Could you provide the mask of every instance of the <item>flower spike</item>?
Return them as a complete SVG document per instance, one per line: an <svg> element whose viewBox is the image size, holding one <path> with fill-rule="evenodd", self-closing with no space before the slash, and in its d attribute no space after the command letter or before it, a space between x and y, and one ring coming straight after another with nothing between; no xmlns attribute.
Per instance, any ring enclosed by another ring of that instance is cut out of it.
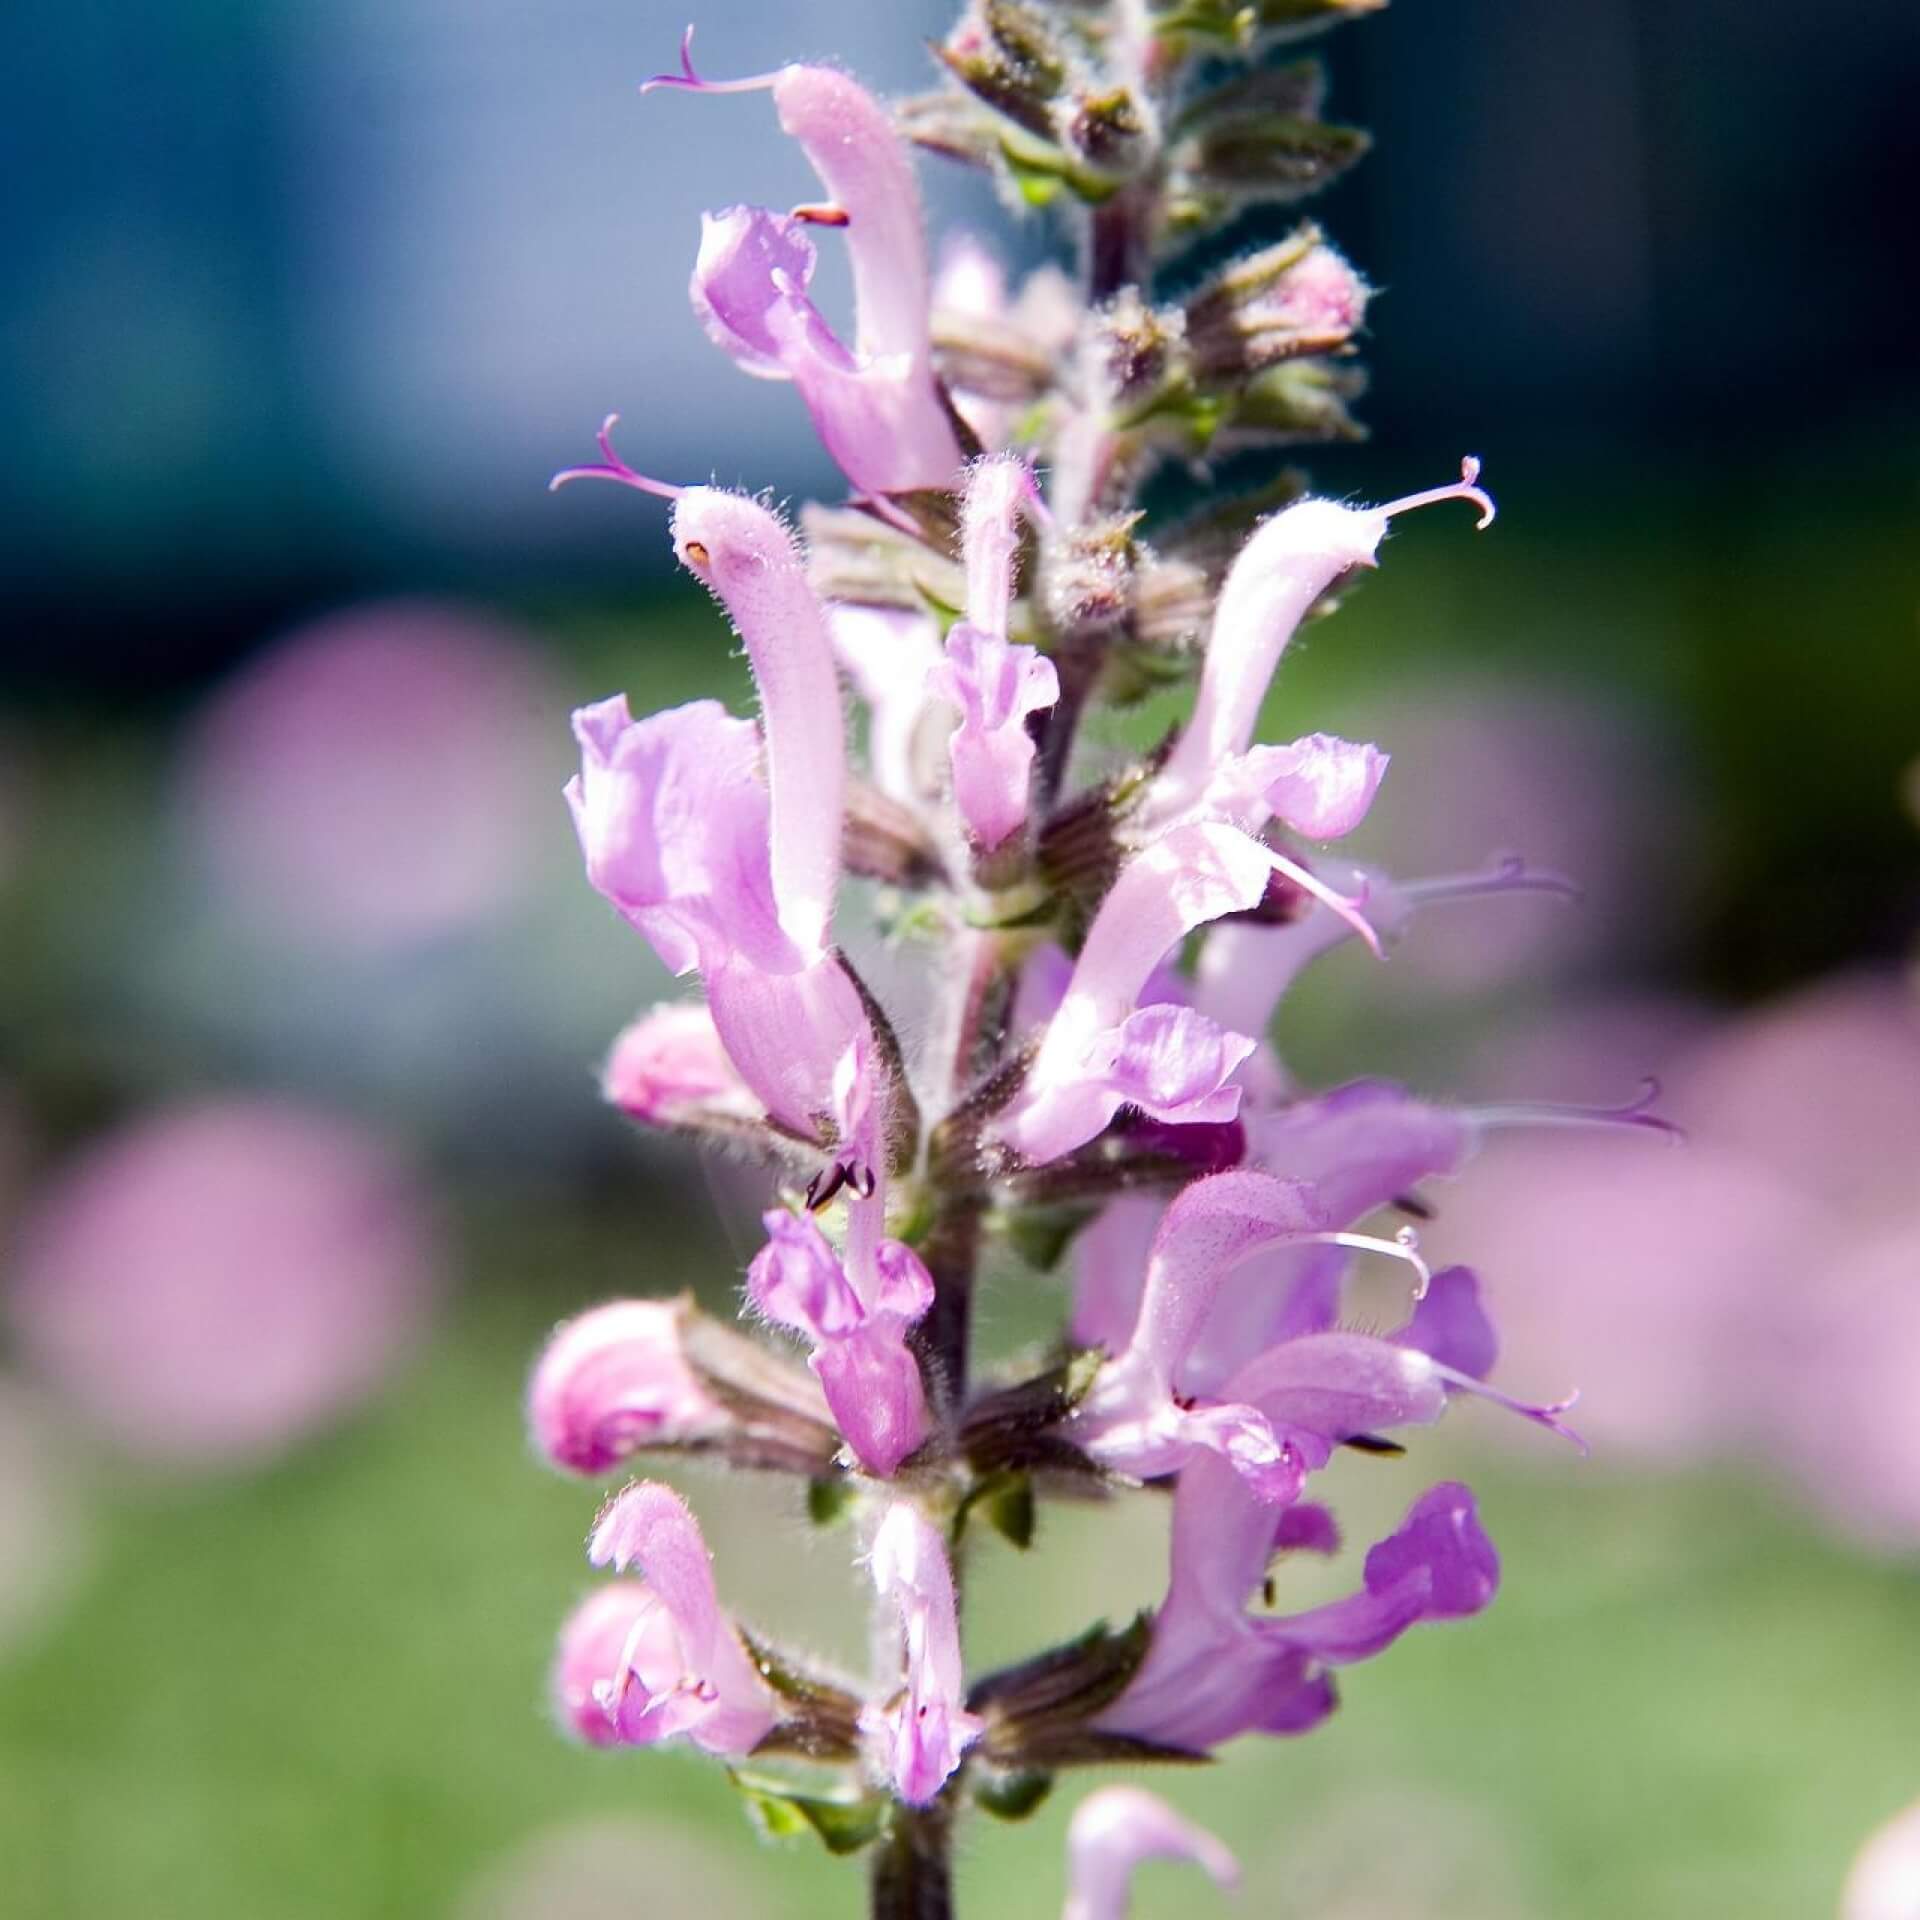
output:
<svg viewBox="0 0 1920 1920"><path fill-rule="evenodd" d="M692 65L691 52L695 26L689 22L684 31L680 48L680 71L676 74L666 73L653 75L639 85L639 92L644 94L656 89L678 90L706 94L730 94L769 89L780 77L778 71L729 81L714 82L703 79Z"/></svg>
<svg viewBox="0 0 1920 1920"><path fill-rule="evenodd" d="M664 499L677 500L686 489L682 487L653 479L634 470L617 453L611 443L611 433L621 417L616 411L605 417L596 435L605 462L560 470L549 480L549 492L556 491L570 482L583 479L596 479L612 481Z"/></svg>
<svg viewBox="0 0 1920 1920"><path fill-rule="evenodd" d="M1455 499L1467 500L1480 510L1476 530L1484 530L1495 520L1497 509L1491 496L1477 484L1482 465L1477 457L1469 455L1462 459L1460 482L1426 490L1386 503L1377 511L1389 518L1429 505Z"/></svg>

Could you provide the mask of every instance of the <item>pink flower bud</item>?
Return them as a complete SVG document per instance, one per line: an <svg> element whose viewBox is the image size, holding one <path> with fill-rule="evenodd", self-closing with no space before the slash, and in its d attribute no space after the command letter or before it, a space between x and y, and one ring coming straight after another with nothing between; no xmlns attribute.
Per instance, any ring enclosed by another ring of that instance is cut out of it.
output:
<svg viewBox="0 0 1920 1920"><path fill-rule="evenodd" d="M747 1120L758 1118L759 1108L721 1044L709 1010L698 1002L664 1003L630 1024L616 1037L602 1073L602 1092L608 1101L630 1117L647 1125L669 1127L698 1115L716 1113Z"/></svg>
<svg viewBox="0 0 1920 1920"><path fill-rule="evenodd" d="M557 1468L587 1476L604 1473L639 1449L685 1444L716 1435L730 1423L726 1410L700 1386L688 1366L680 1337L686 1302L630 1300L607 1304L566 1323L553 1335L533 1376L527 1405L534 1442Z"/></svg>

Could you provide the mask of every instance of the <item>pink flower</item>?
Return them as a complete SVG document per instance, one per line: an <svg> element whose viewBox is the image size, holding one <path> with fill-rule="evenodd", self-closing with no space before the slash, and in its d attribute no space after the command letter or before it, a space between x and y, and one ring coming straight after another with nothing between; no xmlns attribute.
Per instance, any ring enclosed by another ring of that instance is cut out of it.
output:
<svg viewBox="0 0 1920 1920"><path fill-rule="evenodd" d="M1093 919L1064 996L1028 1073L1020 1098L1002 1125L1003 1138L1024 1158L1038 1165L1072 1151L1102 1131L1125 1104L1171 1124L1233 1119L1240 1093L1227 1083L1254 1045L1246 1036L1223 1031L1187 1008L1136 1004L1159 963L1181 938L1209 920L1257 905L1266 888L1271 859L1255 842L1224 825L1192 824L1168 832L1128 860Z"/></svg>
<svg viewBox="0 0 1920 1920"><path fill-rule="evenodd" d="M1156 782L1150 810L1158 818L1175 818L1202 804L1223 775L1241 784L1238 764L1249 749L1258 715L1282 651L1316 600L1346 572L1373 564L1391 517L1438 499L1464 498L1481 507L1483 527L1493 516L1492 502L1475 486L1479 464L1467 461L1461 482L1372 509L1351 509L1323 499L1306 499L1267 520L1235 559L1219 598L1193 714Z"/></svg>
<svg viewBox="0 0 1920 1920"><path fill-rule="evenodd" d="M1215 1837L1183 1818L1155 1795L1133 1786L1107 1786L1084 1797L1069 1823L1067 1842L1068 1894L1061 1920L1127 1920L1133 1875L1141 1864L1156 1859L1184 1861L1201 1866L1221 1889L1237 1888L1239 1869L1231 1853Z"/></svg>
<svg viewBox="0 0 1920 1920"><path fill-rule="evenodd" d="M843 1195L846 1220L844 1253L837 1253L813 1218L773 1209L763 1217L770 1240L747 1270L748 1297L766 1317L802 1335L812 1346L810 1362L842 1433L859 1462L871 1473L888 1477L928 1436L928 1416L919 1365L905 1338L932 1305L934 1288L928 1271L911 1248L886 1236L889 1089L864 1038L848 1048L835 1073L835 1157L828 1183L812 1197L816 1206Z"/></svg>
<svg viewBox="0 0 1920 1920"><path fill-rule="evenodd" d="M915 1806L929 1803L958 1765L966 1748L981 1733L983 1722L965 1709L965 1691L952 1576L942 1538L911 1503L900 1501L890 1506L874 1537L868 1563L877 1593L895 1610L904 1644L906 1679L900 1696L883 1706L870 1706L862 1715L862 1728L881 1754L884 1770L900 1798Z"/></svg>
<svg viewBox="0 0 1920 1920"><path fill-rule="evenodd" d="M1169 1205L1153 1241L1138 1313L1128 1343L1103 1368L1064 1431L1089 1456L1116 1471L1143 1479L1177 1471L1196 1448L1220 1452L1266 1500L1296 1498L1307 1470L1299 1454L1250 1405L1196 1404L1175 1395L1174 1381L1227 1271L1266 1247L1315 1235L1322 1226L1310 1189L1253 1172L1228 1172L1189 1184Z"/></svg>
<svg viewBox="0 0 1920 1920"><path fill-rule="evenodd" d="M1057 670L1032 646L1012 644L1007 638L1021 507L1035 495L1031 473L1023 461L1010 455L977 462L969 477L962 520L968 616L949 633L944 658L928 675L927 692L959 710L962 722L949 739L949 754L956 804L974 840L991 852L1026 821L1030 772L1036 749L1026 721L1058 702Z"/></svg>
<svg viewBox="0 0 1920 1920"><path fill-rule="evenodd" d="M533 1377L528 1403L529 1424L536 1444L553 1465L585 1476L603 1473L641 1448L687 1443L726 1429L728 1412L701 1387L687 1365L681 1339L684 1301L631 1300L609 1303L565 1323L551 1339Z"/></svg>
<svg viewBox="0 0 1920 1920"><path fill-rule="evenodd" d="M841 1431L861 1464L874 1475L888 1476L925 1440L928 1416L918 1363L905 1341L906 1332L924 1316L933 1299L932 1280L915 1253L897 1241L880 1240L873 1250L865 1294L814 1221L776 1209L763 1216L770 1241L749 1266L747 1284L752 1303L768 1318L799 1333L813 1345L810 1362Z"/></svg>
<svg viewBox="0 0 1920 1920"><path fill-rule="evenodd" d="M709 1556L696 1520L677 1494L658 1483L635 1483L613 1498L597 1522L588 1551L593 1564L624 1573L637 1568L644 1580L619 1588L621 1602L588 1602L562 1637L562 1699L577 1725L585 1709L572 1709L583 1678L600 1666L588 1689L621 1744L646 1745L681 1737L722 1758L743 1758L769 1732L778 1716L776 1700L718 1603ZM615 1650L613 1630L623 1615L626 1633Z"/></svg>
<svg viewBox="0 0 1920 1920"><path fill-rule="evenodd" d="M1456 1483L1433 1487L1413 1505L1401 1527L1367 1554L1361 1591L1337 1602L1291 1616L1252 1616L1240 1610L1261 1587L1275 1551L1324 1544L1325 1529L1300 1530L1287 1509L1277 1517L1224 1465L1202 1457L1183 1471L1175 1496L1171 1579L1167 1599L1156 1616L1148 1658L1119 1700L1099 1717L1108 1730L1201 1753L1244 1733L1298 1734L1320 1723L1336 1705L1330 1669L1373 1657L1419 1621L1467 1618L1489 1604L1498 1586L1499 1560L1480 1526L1471 1492Z"/></svg>
<svg viewBox="0 0 1920 1920"><path fill-rule="evenodd" d="M390 602L352 607L287 634L218 691L192 730L182 786L188 827L222 912L280 943L361 954L403 949L495 920L514 905L531 878L536 844L530 825L548 763L537 721L552 699L546 677L522 636L469 609L426 602Z"/></svg>
<svg viewBox="0 0 1920 1920"><path fill-rule="evenodd" d="M826 448L855 487L875 494L947 486L964 458L933 375L928 264L920 204L910 158L885 109L850 78L832 69L793 65L762 81L710 88L694 74L683 48L683 74L654 81L706 92L770 86L782 128L797 140L829 193L828 205L782 216L761 208L735 207L706 218L690 291L694 309L711 337L749 374L793 380ZM851 349L841 342L806 295L816 262L807 222L845 228L854 279L857 337Z"/></svg>
<svg viewBox="0 0 1920 1920"><path fill-rule="evenodd" d="M717 1034L740 1076L773 1117L798 1133L812 1133L830 1107L835 1065L867 1026L859 998L829 949L839 877L845 770L840 696L825 619L787 527L758 503L710 487L675 492L673 531L677 555L719 598L745 641L762 702L762 728L728 716L716 702L697 702L634 722L621 695L575 713L583 769L566 790L591 879L677 973L701 969ZM602 430L607 466L588 470L661 491L618 463Z"/></svg>
<svg viewBox="0 0 1920 1920"><path fill-rule="evenodd" d="M389 1143L321 1112L267 1099L233 1099L156 1111L91 1144L54 1176L23 1223L8 1304L22 1354L133 1453L173 1465L200 1467L264 1460L345 1413L384 1382L417 1334L436 1288L438 1248L427 1202Z"/></svg>

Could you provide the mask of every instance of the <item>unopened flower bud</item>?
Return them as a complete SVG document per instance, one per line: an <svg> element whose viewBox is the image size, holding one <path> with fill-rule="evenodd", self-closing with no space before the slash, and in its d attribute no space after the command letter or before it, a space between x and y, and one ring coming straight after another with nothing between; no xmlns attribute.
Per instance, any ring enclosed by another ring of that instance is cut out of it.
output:
<svg viewBox="0 0 1920 1920"><path fill-rule="evenodd" d="M602 1091L608 1102L639 1122L656 1127L696 1126L704 1119L750 1123L760 1118L760 1107L727 1057L706 1007L696 1001L661 1004L625 1028L615 1040L602 1072Z"/></svg>
<svg viewBox="0 0 1920 1920"><path fill-rule="evenodd" d="M1363 320L1369 289L1347 261L1321 239L1318 229L1308 224L1287 240L1228 266L1206 283L1186 304L1187 336L1201 380L1239 379L1282 361L1306 354L1334 352L1346 345Z"/></svg>
<svg viewBox="0 0 1920 1920"><path fill-rule="evenodd" d="M692 1306L684 1300L621 1300L590 1311L563 1325L550 1342L534 1374L529 1396L529 1422L537 1445L556 1467L590 1476L606 1471L641 1448L687 1443L714 1435L728 1423L725 1410L702 1390L686 1363L680 1329Z"/></svg>
<svg viewBox="0 0 1920 1920"><path fill-rule="evenodd" d="M690 1450L721 1455L736 1464L814 1474L827 1471L838 1445L824 1402L810 1378L699 1311L688 1295L673 1299L617 1301L592 1310L563 1325L552 1338L534 1374L527 1405L533 1441L554 1466L576 1474L599 1476L643 1450Z"/></svg>

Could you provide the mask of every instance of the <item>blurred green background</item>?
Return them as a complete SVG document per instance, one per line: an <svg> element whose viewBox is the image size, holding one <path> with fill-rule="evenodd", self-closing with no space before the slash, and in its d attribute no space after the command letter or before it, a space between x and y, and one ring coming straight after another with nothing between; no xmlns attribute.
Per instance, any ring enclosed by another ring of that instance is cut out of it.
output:
<svg viewBox="0 0 1920 1920"><path fill-rule="evenodd" d="M649 470L831 494L790 395L746 387L700 337L682 295L700 208L806 192L757 105L633 99L681 25L659 7L173 1L138 16L86 4L28 22L15 40L0 340L0 576L8 601L0 798L0 1911L22 1918L851 1913L857 1869L752 1837L723 1779L687 1758L578 1753L547 1722L544 1672L595 1501L530 1458L519 1399L544 1330L594 1299L692 1286L725 1312L752 1244L739 1178L632 1135L595 1097L606 1039L667 983L582 883L562 806L571 706L623 687L639 710L747 684L721 623L679 582L649 503L540 489L612 405ZM1598 1449L1583 1463L1472 1409L1401 1461L1343 1461L1332 1496L1358 1541L1433 1478L1470 1476L1507 1566L1498 1606L1353 1673L1331 1727L1163 1784L1241 1853L1248 1910L1313 1920L1824 1914L1864 1833L1920 1790L1920 1141L1912 969L1920 918L1920 371L1906 286L1920 36L1903 0L1870 0L1836 30L1726 0L1605 0L1572 10L1475 0L1391 11L1330 45L1336 105L1382 144L1318 213L1377 284L1370 445L1312 462L1329 491L1376 497L1436 481L1472 445L1503 507L1488 536L1427 515L1396 536L1381 575L1287 657L1272 724L1377 737L1397 753L1374 844L1402 865L1469 868L1514 845L1588 881L1585 911L1516 905L1484 944L1412 941L1385 971L1342 954L1286 1008L1282 1044L1309 1083L1395 1072L1433 1091L1612 1099L1665 1068L1706 1176L1658 1174L1673 1265L1607 1237L1653 1203L1635 1147L1572 1163L1490 1162L1461 1187L1458 1217L1515 1314L1514 1390L1584 1384ZM987 1547L970 1590L969 1660L988 1665L1157 1595L1165 1515L1149 1500L1047 1518L1033 1555ZM304 1116L326 1132L344 1216L249 1227L243 1198L282 1166L195 1167L165 1247L99 1193L136 1144L207 1111ZM844 1536L810 1531L784 1487L690 1482L738 1611L857 1662ZM919 85L943 8L845 0L792 12L737 0L701 14L706 59L730 72L841 50L876 84ZM1023 1827L969 1829L960 1882L968 1914L1054 1913L1074 1783ZM989 1349L1009 1352L1059 1312L1059 1279L1004 1273L982 1318ZM302 1401L213 1408L271 1352ZM1150 1869L1137 1911L1182 1912L1211 1895ZM995 224L984 195L930 174L940 217ZM1852 1027L1806 1013L1838 991L1874 1008ZM1003 228L1013 259L1042 258L1046 233ZM1525 1200L1544 1239L1498 1225Z"/></svg>

